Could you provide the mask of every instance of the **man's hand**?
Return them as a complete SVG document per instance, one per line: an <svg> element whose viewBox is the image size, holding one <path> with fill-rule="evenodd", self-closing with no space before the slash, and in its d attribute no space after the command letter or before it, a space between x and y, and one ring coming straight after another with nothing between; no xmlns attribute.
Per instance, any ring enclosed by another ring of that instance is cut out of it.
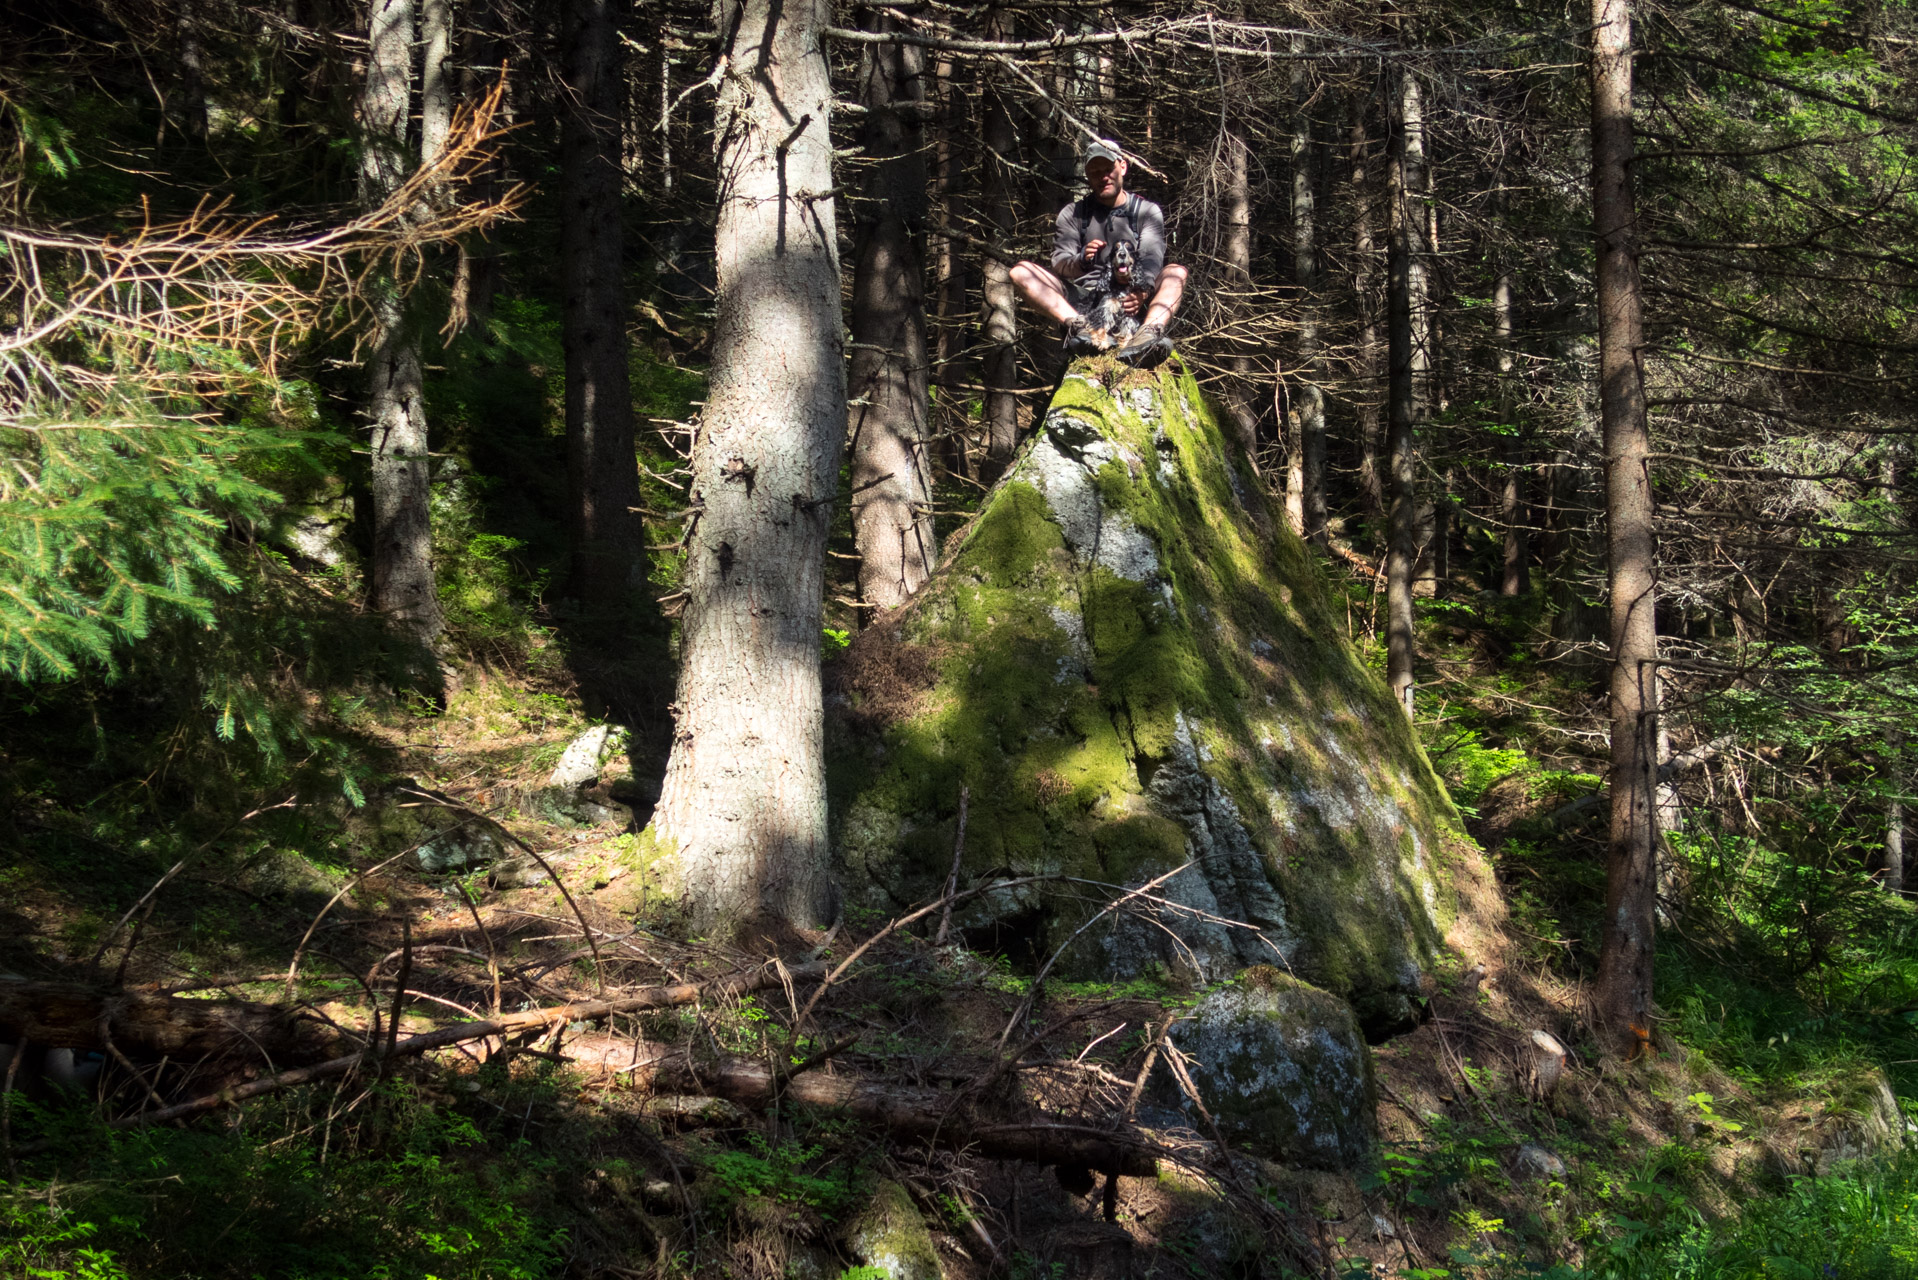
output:
<svg viewBox="0 0 1918 1280"><path fill-rule="evenodd" d="M1129 316L1138 314L1145 303L1147 294L1140 292L1133 292L1129 291L1122 296L1121 305L1124 314Z"/></svg>
<svg viewBox="0 0 1918 1280"><path fill-rule="evenodd" d="M1083 255L1086 264L1092 264L1096 259L1098 254L1106 246L1107 242L1101 239L1096 239L1087 242L1084 248Z"/></svg>

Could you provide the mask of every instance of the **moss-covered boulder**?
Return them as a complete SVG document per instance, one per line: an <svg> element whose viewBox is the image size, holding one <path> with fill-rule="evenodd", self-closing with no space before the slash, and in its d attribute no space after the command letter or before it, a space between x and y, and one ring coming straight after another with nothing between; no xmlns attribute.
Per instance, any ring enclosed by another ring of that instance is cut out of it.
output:
<svg viewBox="0 0 1918 1280"><path fill-rule="evenodd" d="M862 1266L877 1269L889 1280L942 1280L943 1271L928 1227L905 1189L896 1182L882 1180L877 1184L871 1202L848 1223L843 1242Z"/></svg>
<svg viewBox="0 0 1918 1280"><path fill-rule="evenodd" d="M1189 1063L1188 1074L1206 1108L1228 1138L1259 1155L1290 1165L1327 1170L1354 1170L1371 1164L1375 1147L1375 1088L1369 1053L1349 1006L1333 995L1266 966L1254 966L1234 984L1208 994L1172 1031L1172 1040ZM1168 1071L1154 1085L1162 1097L1179 1105L1198 1123L1196 1108Z"/></svg>
<svg viewBox="0 0 1918 1280"><path fill-rule="evenodd" d="M915 599L866 630L827 668L831 800L848 906L886 914L938 894L951 866L961 785L971 789L964 861L966 883L1055 875L968 902L958 918L970 930L1020 930L1042 954L1072 934L1109 886L1137 887L1190 863L1145 900L1087 932L1064 963L1080 976L1219 979L1251 963L1277 960L1355 1003L1370 1024L1402 1021L1451 910L1442 860L1458 818L1381 680L1358 659L1308 549L1271 516L1257 482L1223 440L1215 411L1177 359L1148 374L1095 358L1071 366L1036 436L969 524L949 539L941 569Z"/></svg>

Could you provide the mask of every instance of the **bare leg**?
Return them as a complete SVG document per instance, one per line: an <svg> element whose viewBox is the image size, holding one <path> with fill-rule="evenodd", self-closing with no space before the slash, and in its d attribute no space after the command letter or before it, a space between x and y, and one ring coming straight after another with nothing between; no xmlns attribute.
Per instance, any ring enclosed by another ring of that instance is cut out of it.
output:
<svg viewBox="0 0 1918 1280"><path fill-rule="evenodd" d="M1186 268L1177 264L1166 264L1162 270L1160 278L1147 309L1143 324L1157 324L1162 328L1170 323L1180 306L1188 273Z"/></svg>
<svg viewBox="0 0 1918 1280"><path fill-rule="evenodd" d="M1060 323L1069 323L1078 316L1077 310L1068 299L1064 283L1059 276L1044 266L1028 261L1021 261L1010 270L1010 278L1015 287L1029 305L1044 315Z"/></svg>

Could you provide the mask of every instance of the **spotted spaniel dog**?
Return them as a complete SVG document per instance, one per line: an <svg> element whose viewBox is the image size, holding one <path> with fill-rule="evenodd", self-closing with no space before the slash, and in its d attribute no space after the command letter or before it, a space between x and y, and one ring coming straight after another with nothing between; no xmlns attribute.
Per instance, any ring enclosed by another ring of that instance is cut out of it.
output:
<svg viewBox="0 0 1918 1280"><path fill-rule="evenodd" d="M1140 327L1137 318L1124 312L1122 302L1130 286L1135 257L1132 247L1123 240L1113 246L1111 264L1103 273L1104 287L1088 291L1079 297L1083 326L1077 335L1085 351L1107 352L1118 346Z"/></svg>

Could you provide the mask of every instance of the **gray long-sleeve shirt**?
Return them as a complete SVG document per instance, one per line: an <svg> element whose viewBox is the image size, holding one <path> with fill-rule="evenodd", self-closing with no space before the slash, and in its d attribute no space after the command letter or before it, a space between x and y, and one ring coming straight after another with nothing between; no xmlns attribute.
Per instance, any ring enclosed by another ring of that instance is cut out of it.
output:
<svg viewBox="0 0 1918 1280"><path fill-rule="evenodd" d="M1057 217L1051 266L1064 280L1077 280L1091 270L1102 271L1110 266L1111 245L1120 237L1133 242L1136 256L1130 283L1131 290L1150 292L1156 284L1166 258L1166 244L1163 212L1159 205L1130 192L1116 207L1108 208L1089 195L1063 208ZM1106 240L1107 244L1093 264L1086 263L1083 247L1092 240Z"/></svg>

